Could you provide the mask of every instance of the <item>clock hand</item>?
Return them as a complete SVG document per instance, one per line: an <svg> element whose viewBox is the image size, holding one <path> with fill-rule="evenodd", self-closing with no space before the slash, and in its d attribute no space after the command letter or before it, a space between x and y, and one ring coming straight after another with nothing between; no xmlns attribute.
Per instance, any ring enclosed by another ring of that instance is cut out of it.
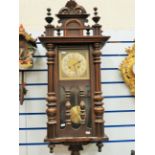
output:
<svg viewBox="0 0 155 155"><path fill-rule="evenodd" d="M81 63L82 60L79 60L79 61L73 64L73 66L77 65L77 64Z"/></svg>
<svg viewBox="0 0 155 155"><path fill-rule="evenodd" d="M77 69L76 65L80 63L81 63L82 60L81 60L77 61L77 62L73 64L68 66L71 70L72 69L72 67L77 74Z"/></svg>
<svg viewBox="0 0 155 155"><path fill-rule="evenodd" d="M76 69L76 66L73 64L68 66L70 70L71 69L73 71L77 70Z"/></svg>
<svg viewBox="0 0 155 155"><path fill-rule="evenodd" d="M77 69L77 65L80 63L81 63L82 60L79 60L79 61L73 64L73 65L76 75L78 75Z"/></svg>

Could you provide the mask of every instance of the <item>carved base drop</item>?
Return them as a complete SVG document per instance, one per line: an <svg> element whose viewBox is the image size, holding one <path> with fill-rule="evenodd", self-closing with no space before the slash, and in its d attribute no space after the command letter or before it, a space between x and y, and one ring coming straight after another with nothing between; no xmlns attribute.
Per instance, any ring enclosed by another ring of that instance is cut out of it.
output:
<svg viewBox="0 0 155 155"><path fill-rule="evenodd" d="M99 142L96 144L98 148L98 152L102 152L103 143L101 142Z"/></svg>
<svg viewBox="0 0 155 155"><path fill-rule="evenodd" d="M76 144L71 145L69 147L70 152L71 150L71 155L80 155L80 151L84 149L83 148L82 145Z"/></svg>
<svg viewBox="0 0 155 155"><path fill-rule="evenodd" d="M50 152L51 153L55 152L54 151L54 149L55 145L53 144L49 144Z"/></svg>

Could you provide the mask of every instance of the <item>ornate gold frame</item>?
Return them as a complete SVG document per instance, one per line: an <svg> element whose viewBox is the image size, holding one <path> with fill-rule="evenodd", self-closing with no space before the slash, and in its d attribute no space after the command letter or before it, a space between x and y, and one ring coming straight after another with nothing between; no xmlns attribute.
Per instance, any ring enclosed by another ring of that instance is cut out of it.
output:
<svg viewBox="0 0 155 155"><path fill-rule="evenodd" d="M122 76L125 82L128 86L132 95L135 95L135 75L134 71L135 59L135 43L133 46L126 49L126 51L128 54L127 58L126 58L120 66L120 70L122 74Z"/></svg>

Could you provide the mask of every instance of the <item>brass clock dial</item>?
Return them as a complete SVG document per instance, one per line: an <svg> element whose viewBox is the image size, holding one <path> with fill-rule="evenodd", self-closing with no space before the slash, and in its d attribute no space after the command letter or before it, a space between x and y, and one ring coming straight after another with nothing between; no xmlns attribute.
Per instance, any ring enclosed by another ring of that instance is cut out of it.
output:
<svg viewBox="0 0 155 155"><path fill-rule="evenodd" d="M64 73L65 74L69 76L70 77L76 77L76 76L78 77L83 75L87 68L86 63L86 59L81 54L77 53L70 53L66 55L62 60L62 70Z"/></svg>
<svg viewBox="0 0 155 155"><path fill-rule="evenodd" d="M88 56L88 52L86 51L61 51L59 55L60 60L59 64L60 62L60 80L76 80L85 79L89 79L89 69Z"/></svg>

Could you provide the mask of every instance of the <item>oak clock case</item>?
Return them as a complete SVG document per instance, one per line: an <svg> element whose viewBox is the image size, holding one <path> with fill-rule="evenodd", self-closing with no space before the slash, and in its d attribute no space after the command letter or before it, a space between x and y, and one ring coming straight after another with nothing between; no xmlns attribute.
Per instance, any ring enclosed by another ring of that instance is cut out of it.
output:
<svg viewBox="0 0 155 155"><path fill-rule="evenodd" d="M89 15L84 8L78 4L73 0L71 0L66 3L65 7L61 8L56 16L59 18L59 26L52 25L53 17L51 17L51 9L47 9L47 16L45 19L48 24L46 25L44 35L38 38L47 50L48 79L47 114L48 119L47 124L47 136L44 140L49 143L50 151L52 154L55 144L63 144L69 146L68 148L71 152L71 155L79 155L81 150L83 150L82 146L91 143L96 143L98 147L98 151L100 152L103 145L102 143L108 139L104 131L104 121L103 116L104 112L103 103L103 95L101 91L101 80L100 73L101 53L100 51L110 37L108 36L102 36L101 25L98 23L100 19L97 12L97 8L94 8L94 17L92 18L95 24L91 26L87 25ZM89 35L91 30L94 35Z"/></svg>

